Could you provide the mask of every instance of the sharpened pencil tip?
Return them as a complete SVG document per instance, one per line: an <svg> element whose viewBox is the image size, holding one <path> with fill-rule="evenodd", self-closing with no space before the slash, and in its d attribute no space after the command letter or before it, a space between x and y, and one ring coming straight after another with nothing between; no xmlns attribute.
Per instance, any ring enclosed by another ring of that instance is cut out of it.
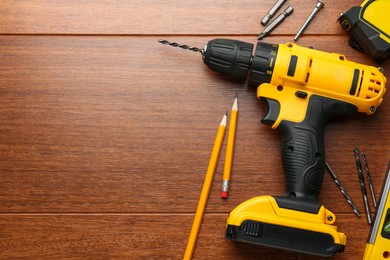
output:
<svg viewBox="0 0 390 260"><path fill-rule="evenodd" d="M236 95L232 108L232 110L238 111L238 99Z"/></svg>
<svg viewBox="0 0 390 260"><path fill-rule="evenodd" d="M225 113L221 121L220 126L225 126L226 128L227 120L227 113Z"/></svg>

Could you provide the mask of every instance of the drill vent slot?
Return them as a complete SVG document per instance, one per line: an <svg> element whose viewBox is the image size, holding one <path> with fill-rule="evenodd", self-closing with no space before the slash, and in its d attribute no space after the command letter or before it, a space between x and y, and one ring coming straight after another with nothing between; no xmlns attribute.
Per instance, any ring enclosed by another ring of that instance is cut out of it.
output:
<svg viewBox="0 0 390 260"><path fill-rule="evenodd" d="M378 84L376 85L381 85L381 82L373 79L371 79L370 82L373 83Z"/></svg>
<svg viewBox="0 0 390 260"><path fill-rule="evenodd" d="M308 72L306 76L306 78L305 82L308 83L309 78L310 74L310 72ZM313 67L312 66L313 61L311 58L309 61L309 68Z"/></svg>
<svg viewBox="0 0 390 260"><path fill-rule="evenodd" d="M371 73L371 77L369 81L369 83L367 87L366 99L376 98L381 91L383 89L382 82L378 76L377 78L377 75L373 73Z"/></svg>
<svg viewBox="0 0 390 260"><path fill-rule="evenodd" d="M307 73L305 82L308 83L309 78L310 74L311 73Z"/></svg>

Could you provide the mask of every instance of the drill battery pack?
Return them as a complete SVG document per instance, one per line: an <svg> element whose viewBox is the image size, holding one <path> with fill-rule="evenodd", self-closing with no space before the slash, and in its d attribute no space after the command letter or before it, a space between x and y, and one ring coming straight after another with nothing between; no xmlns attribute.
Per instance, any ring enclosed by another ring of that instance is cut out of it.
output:
<svg viewBox="0 0 390 260"><path fill-rule="evenodd" d="M366 0L359 6L353 7L341 15L338 21L344 31L348 32L351 36L349 43L352 47L361 51L380 62L386 59L390 54L390 17L389 13L390 7L390 0Z"/></svg>

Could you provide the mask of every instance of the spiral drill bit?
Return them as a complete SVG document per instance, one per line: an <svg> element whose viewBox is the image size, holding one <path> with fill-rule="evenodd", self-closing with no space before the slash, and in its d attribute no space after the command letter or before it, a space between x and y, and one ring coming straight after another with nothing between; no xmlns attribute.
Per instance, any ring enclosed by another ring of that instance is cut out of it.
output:
<svg viewBox="0 0 390 260"><path fill-rule="evenodd" d="M371 224L372 222L371 216L370 213L370 209L367 197L367 192L364 181L363 172L359 154L359 151L357 147L356 149L355 147L354 152L356 163L361 189L364 203L367 217L368 224Z"/></svg>
<svg viewBox="0 0 390 260"><path fill-rule="evenodd" d="M200 48L194 47L192 47L187 45L181 44L174 42L170 42L166 40L158 40L158 42L164 44L169 45L174 47L178 47L183 49L190 50L196 52L200 52L203 56L204 51L205 50Z"/></svg>
<svg viewBox="0 0 390 260"><path fill-rule="evenodd" d="M366 158L366 155L363 151L362 153L362 157L365 170L369 186L371 195L372 197L373 203L375 208L377 208L377 202L376 200L374 191L372 182L371 175L369 170L368 165Z"/></svg>
<svg viewBox="0 0 390 260"><path fill-rule="evenodd" d="M359 217L361 216L359 209L357 208L352 199L348 194L346 190L338 177L332 169L328 162L327 161L325 162L326 168L334 181L339 188L339 189L342 194L353 209L354 213Z"/></svg>

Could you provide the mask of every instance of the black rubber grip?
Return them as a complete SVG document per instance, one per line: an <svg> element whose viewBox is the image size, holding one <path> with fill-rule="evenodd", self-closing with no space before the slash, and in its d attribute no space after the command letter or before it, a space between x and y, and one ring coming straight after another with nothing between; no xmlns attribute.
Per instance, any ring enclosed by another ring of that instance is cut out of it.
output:
<svg viewBox="0 0 390 260"><path fill-rule="evenodd" d="M277 129L281 133L282 139L281 151L282 155L282 163L285 179L286 190L282 197L286 198L291 198L291 205L289 205L288 200L284 199L280 201L282 207L295 209L297 204L292 202L295 198L299 200L317 201L320 191L322 185L325 166L324 133L325 125L329 118L341 115L351 115L357 112L357 108L352 104L319 96L313 94L310 98L305 118L303 121L298 123L284 120L282 120Z"/></svg>

